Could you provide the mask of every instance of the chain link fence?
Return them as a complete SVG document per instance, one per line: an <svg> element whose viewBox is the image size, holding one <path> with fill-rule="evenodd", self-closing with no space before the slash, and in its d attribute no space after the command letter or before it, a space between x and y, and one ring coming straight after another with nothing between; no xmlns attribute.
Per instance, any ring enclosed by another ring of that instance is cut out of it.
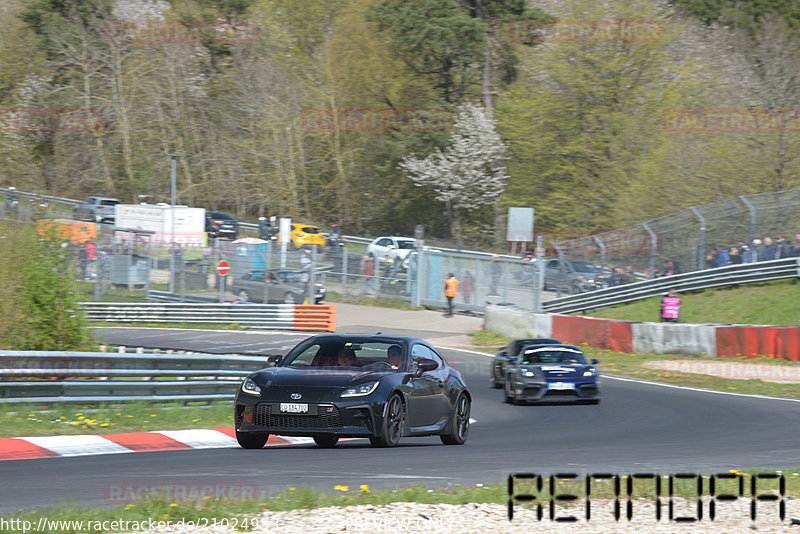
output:
<svg viewBox="0 0 800 534"><path fill-rule="evenodd" d="M550 242L556 253L564 259L589 261L606 269L631 266L646 278L665 273L670 261L681 273L708 267L706 260L712 248L751 246L754 239L775 238L782 235L788 239L782 254L788 253L789 244L799 245L793 237L800 232L800 189L746 196L682 210L636 225L585 237Z"/></svg>

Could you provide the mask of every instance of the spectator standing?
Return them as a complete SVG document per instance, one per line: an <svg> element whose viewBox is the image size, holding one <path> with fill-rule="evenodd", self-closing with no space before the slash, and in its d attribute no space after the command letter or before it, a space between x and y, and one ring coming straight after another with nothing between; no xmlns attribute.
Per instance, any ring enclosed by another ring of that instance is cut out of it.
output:
<svg viewBox="0 0 800 534"><path fill-rule="evenodd" d="M774 259L781 259L789 257L789 246L783 235L779 234L776 239L775 244L775 250Z"/></svg>
<svg viewBox="0 0 800 534"><path fill-rule="evenodd" d="M718 252L715 261L715 267L722 267L726 266L730 264L730 255L728 250L722 245L717 248Z"/></svg>
<svg viewBox="0 0 800 534"><path fill-rule="evenodd" d="M743 258L740 252L738 247L731 247L729 255L730 264L734 265L743 264Z"/></svg>
<svg viewBox="0 0 800 534"><path fill-rule="evenodd" d="M705 269L710 269L718 267L716 261L719 252L715 246L709 252L705 258Z"/></svg>
<svg viewBox="0 0 800 534"><path fill-rule="evenodd" d="M667 294L664 295L661 300L661 307L660 320L663 322L678 322L681 300L677 295L677 291L674 289L670 289Z"/></svg>
<svg viewBox="0 0 800 534"><path fill-rule="evenodd" d="M625 278L624 284L625 283L632 283L636 280L634 270L633 272L633 268L630 264L629 266L626 266L624 274Z"/></svg>
<svg viewBox="0 0 800 534"><path fill-rule="evenodd" d="M792 257L800 257L800 233L799 233L795 235L796 240L794 245L789 247L789 256Z"/></svg>
<svg viewBox="0 0 800 534"><path fill-rule="evenodd" d="M773 241L770 237L764 237L764 243L763 250L758 261L767 261L775 259L776 246Z"/></svg>
<svg viewBox="0 0 800 534"><path fill-rule="evenodd" d="M677 268L673 260L666 260L664 263L664 268L662 276L671 276L678 273Z"/></svg>
<svg viewBox="0 0 800 534"><path fill-rule="evenodd" d="M456 296L458 291L459 281L455 277L453 273L449 273L449 277L445 281L444 290L447 301L448 307L448 312L447 317L452 317L453 313L453 301Z"/></svg>
<svg viewBox="0 0 800 534"><path fill-rule="evenodd" d="M752 241L752 244L749 248L749 253L748 258L745 259L745 263L755 263L761 261L763 254L762 241L757 238Z"/></svg>
<svg viewBox="0 0 800 534"><path fill-rule="evenodd" d="M374 282L375 268L374 262L374 257L370 255L366 255L364 258L363 276L362 283L362 293L366 284L374 293L376 291Z"/></svg>
<svg viewBox="0 0 800 534"><path fill-rule="evenodd" d="M467 270L462 280L462 292L465 304L471 304L472 296L474 292L474 278L470 271Z"/></svg>

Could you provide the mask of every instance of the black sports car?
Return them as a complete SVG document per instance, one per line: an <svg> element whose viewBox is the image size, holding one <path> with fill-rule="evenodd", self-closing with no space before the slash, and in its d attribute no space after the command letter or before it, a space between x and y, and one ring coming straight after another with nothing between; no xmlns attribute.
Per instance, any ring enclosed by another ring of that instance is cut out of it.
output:
<svg viewBox="0 0 800 534"><path fill-rule="evenodd" d="M600 362L595 358L588 363L581 349L575 345L538 345L526 346L520 353L516 362L508 367L504 388L506 402L514 404L529 402L573 402L599 404L600 396L599 371L594 365Z"/></svg>
<svg viewBox="0 0 800 534"><path fill-rule="evenodd" d="M341 437L368 437L374 447L396 446L401 437L439 435L445 445L465 444L469 429L471 396L459 372L450 366L433 347L421 339L403 336L322 334L304 340L283 356L273 356L269 360L277 365L253 373L244 380L237 393L235 403L235 426L238 443L245 448L262 448L270 434L293 436L311 436L319 446L333 447Z"/></svg>
<svg viewBox="0 0 800 534"><path fill-rule="evenodd" d="M492 373L490 379L492 386L497 389L504 386L507 366L516 362L516 359L522 349L531 345L538 345L561 344L561 341L553 338L522 338L513 340L502 350L496 354L492 365Z"/></svg>

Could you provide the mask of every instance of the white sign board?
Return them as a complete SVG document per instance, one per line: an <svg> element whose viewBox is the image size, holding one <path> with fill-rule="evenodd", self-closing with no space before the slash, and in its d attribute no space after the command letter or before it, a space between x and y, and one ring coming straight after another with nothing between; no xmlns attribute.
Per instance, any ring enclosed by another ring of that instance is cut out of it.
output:
<svg viewBox="0 0 800 534"><path fill-rule="evenodd" d="M514 242L533 242L534 217L534 208L510 207L508 211L507 236L507 241Z"/></svg>
<svg viewBox="0 0 800 534"><path fill-rule="evenodd" d="M204 208L195 208L177 205L174 209L175 220L173 237L172 216L172 208L168 205L130 204L119 204L115 206L116 213L115 226L123 228L149 230L154 232L151 243L155 246L167 246L172 242L185 246L204 246L206 215Z"/></svg>

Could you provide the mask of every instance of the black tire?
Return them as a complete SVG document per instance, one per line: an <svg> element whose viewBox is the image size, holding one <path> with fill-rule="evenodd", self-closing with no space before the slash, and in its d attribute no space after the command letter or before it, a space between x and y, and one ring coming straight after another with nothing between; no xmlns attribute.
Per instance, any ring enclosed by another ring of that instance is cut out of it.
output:
<svg viewBox="0 0 800 534"><path fill-rule="evenodd" d="M471 404L470 400L466 394L461 393L457 399L450 427L450 433L439 436L444 445L463 445L466 441L468 436L470 421L470 414Z"/></svg>
<svg viewBox="0 0 800 534"><path fill-rule="evenodd" d="M398 394L393 394L387 401L387 405L385 411L386 415L383 420L380 431L380 435L370 438L371 444L376 447L392 447L398 444L403 432L405 421L405 407L401 398Z"/></svg>
<svg viewBox="0 0 800 534"><path fill-rule="evenodd" d="M239 432L237 429L236 436L237 441L242 448L249 449L260 449L265 445L269 437L269 433Z"/></svg>
<svg viewBox="0 0 800 534"><path fill-rule="evenodd" d="M494 389L499 389L503 387L503 385L498 379L497 372L497 368L493 366L491 380L491 384Z"/></svg>
<svg viewBox="0 0 800 534"><path fill-rule="evenodd" d="M507 377L504 384L504 398L505 402L511 404L515 404L516 402L511 391L510 382Z"/></svg>
<svg viewBox="0 0 800 534"><path fill-rule="evenodd" d="M313 438L316 444L321 447L326 448L334 448L340 438L336 436L325 436L314 436Z"/></svg>
<svg viewBox="0 0 800 534"><path fill-rule="evenodd" d="M284 296L283 302L286 304L296 304L298 303L298 299L296 295L295 294L291 292L287 292Z"/></svg>
<svg viewBox="0 0 800 534"><path fill-rule="evenodd" d="M238 294L238 298L240 302L244 302L245 303L250 301L249 295L247 291L245 290L240 290Z"/></svg>

